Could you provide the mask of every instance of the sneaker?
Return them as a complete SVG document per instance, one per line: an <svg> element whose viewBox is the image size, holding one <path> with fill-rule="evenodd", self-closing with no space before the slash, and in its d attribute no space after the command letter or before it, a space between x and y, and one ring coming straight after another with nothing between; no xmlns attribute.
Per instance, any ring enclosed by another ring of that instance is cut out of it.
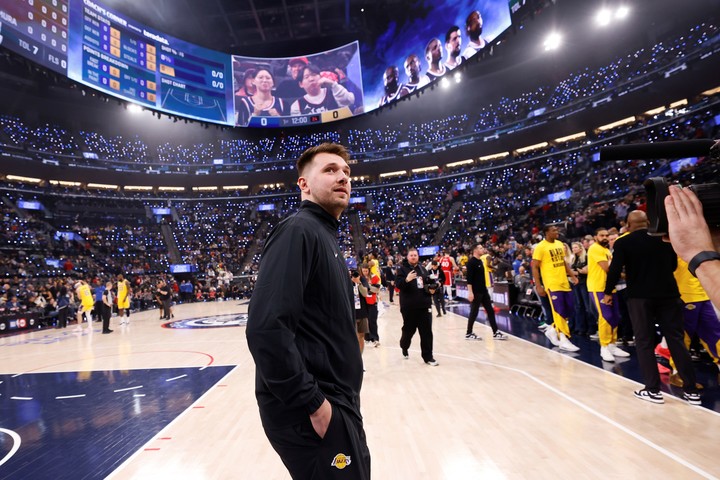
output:
<svg viewBox="0 0 720 480"><path fill-rule="evenodd" d="M697 406L701 405L701 397L699 393L695 392L689 393L690 392L686 392L682 394L682 399L686 400L690 405L697 405Z"/></svg>
<svg viewBox="0 0 720 480"><path fill-rule="evenodd" d="M465 335L465 339L468 340L482 340L482 338L473 333L470 333Z"/></svg>
<svg viewBox="0 0 720 480"><path fill-rule="evenodd" d="M442 317L442 314L439 313L435 316L438 318Z"/></svg>
<svg viewBox="0 0 720 480"><path fill-rule="evenodd" d="M549 325L544 322L540 322L538 325L538 329L541 331L545 331L548 329Z"/></svg>
<svg viewBox="0 0 720 480"><path fill-rule="evenodd" d="M409 359L409 353L407 349L402 349L402 353L403 357L405 360Z"/></svg>
<svg viewBox="0 0 720 480"><path fill-rule="evenodd" d="M498 330L493 335L493 339L500 340L507 340L508 337L502 332Z"/></svg>
<svg viewBox="0 0 720 480"><path fill-rule="evenodd" d="M664 358L669 360L671 356L670 352L668 348L663 348L659 343L655 348L654 352L656 356Z"/></svg>
<svg viewBox="0 0 720 480"><path fill-rule="evenodd" d="M661 374L667 374L671 373L671 372L670 368L667 367L660 363L657 363L658 371Z"/></svg>
<svg viewBox="0 0 720 480"><path fill-rule="evenodd" d="M430 366L438 366L439 364L435 359L432 359L425 361L425 363Z"/></svg>
<svg viewBox="0 0 720 480"><path fill-rule="evenodd" d="M580 350L580 348L573 344L564 334L560 333L559 336L559 349L570 352L576 352Z"/></svg>
<svg viewBox="0 0 720 480"><path fill-rule="evenodd" d="M610 344L607 348L608 348L611 354L615 357L625 358L630 357L630 353L627 352L619 348L614 344Z"/></svg>
<svg viewBox="0 0 720 480"><path fill-rule="evenodd" d="M560 340L558 336L557 332L554 327L549 326L545 331L544 333L545 335L550 341L554 346L560 346Z"/></svg>
<svg viewBox="0 0 720 480"><path fill-rule="evenodd" d="M373 341L372 344L372 346L376 348L380 346L380 342L378 341Z"/></svg>
<svg viewBox="0 0 720 480"><path fill-rule="evenodd" d="M601 347L600 350L600 355L603 361L610 362L614 362L615 360L613 353L610 351L609 347Z"/></svg>
<svg viewBox="0 0 720 480"><path fill-rule="evenodd" d="M599 339L599 335L596 333L589 335L589 339L593 341L598 341Z"/></svg>
<svg viewBox="0 0 720 480"><path fill-rule="evenodd" d="M660 404L664 404L664 399L662 393L658 391L657 392L653 392L649 390L645 389L641 389L633 392L636 397L643 400L653 403Z"/></svg>

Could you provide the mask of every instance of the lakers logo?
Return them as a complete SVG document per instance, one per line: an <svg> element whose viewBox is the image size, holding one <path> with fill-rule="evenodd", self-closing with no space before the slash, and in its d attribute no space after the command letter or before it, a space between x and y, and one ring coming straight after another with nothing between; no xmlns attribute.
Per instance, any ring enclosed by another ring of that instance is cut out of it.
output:
<svg viewBox="0 0 720 480"><path fill-rule="evenodd" d="M558 297L556 295L552 295L551 298L553 300L557 300Z"/></svg>
<svg viewBox="0 0 720 480"><path fill-rule="evenodd" d="M166 323L162 325L164 328L181 329L211 328L224 327L247 326L248 314L226 314L222 315L211 316L181 320Z"/></svg>
<svg viewBox="0 0 720 480"><path fill-rule="evenodd" d="M331 464L331 466L335 467L340 470L345 468L351 464L351 457L346 455L342 453L338 453L334 458Z"/></svg>
<svg viewBox="0 0 720 480"><path fill-rule="evenodd" d="M687 310L693 310L697 307L693 304L687 304L686 307Z"/></svg>

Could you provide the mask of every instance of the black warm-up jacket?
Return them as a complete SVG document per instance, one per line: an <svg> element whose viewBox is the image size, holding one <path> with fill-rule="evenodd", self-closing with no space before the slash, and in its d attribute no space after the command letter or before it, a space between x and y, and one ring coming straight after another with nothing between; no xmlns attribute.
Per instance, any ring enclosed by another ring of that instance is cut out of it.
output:
<svg viewBox="0 0 720 480"><path fill-rule="evenodd" d="M352 282L337 240L338 221L318 205L309 201L303 201L298 212L283 220L271 231L262 254L258 277L250 303L246 335L250 351L256 363L256 395L263 424L267 428L288 426L307 419L308 415L316 411L326 397L332 404L345 407L360 418L359 396L363 375L362 361L356 334Z"/></svg>

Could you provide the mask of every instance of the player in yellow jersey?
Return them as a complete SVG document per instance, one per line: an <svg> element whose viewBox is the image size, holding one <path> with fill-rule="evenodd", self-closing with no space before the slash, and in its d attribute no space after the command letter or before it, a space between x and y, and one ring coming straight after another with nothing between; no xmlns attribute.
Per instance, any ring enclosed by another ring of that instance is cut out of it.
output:
<svg viewBox="0 0 720 480"><path fill-rule="evenodd" d="M590 300L595 306L598 313L598 330L601 359L608 362L614 362L616 357L629 357L629 354L616 346L617 336L617 329L621 315L618 301L613 301L610 305L601 302L605 296L603 292L606 282L611 256L608 230L604 228L598 228L595 233L594 242L588 250L588 269L587 286ZM615 291L611 296L615 297Z"/></svg>
<svg viewBox="0 0 720 480"><path fill-rule="evenodd" d="M488 291L492 298L492 293L494 284L494 280L492 272L494 271L493 267L491 263L491 256L489 252L485 247L480 247L483 249L483 253L480 258L483 264L484 270L485 280L485 284Z"/></svg>
<svg viewBox="0 0 720 480"><path fill-rule="evenodd" d="M74 285L75 293L80 302L78 308L76 317L78 328L82 328L83 317L85 318L90 326L90 330L92 331L91 321L92 322L90 314L94 307L94 299L88 283L82 280L78 280Z"/></svg>
<svg viewBox="0 0 720 480"><path fill-rule="evenodd" d="M118 316L120 320L120 325L125 324L129 324L130 310L130 299L131 293L130 282L124 278L122 274L117 275L117 298ZM123 319L123 313L126 313L127 319Z"/></svg>
<svg viewBox="0 0 720 480"><path fill-rule="evenodd" d="M567 319L574 311L573 295L568 281L568 277L572 280L573 284L577 284L578 279L565 260L565 249L563 243L558 241L559 233L557 226L547 224L543 229L545 239L537 244L533 253L531 265L533 277L538 295L549 297L553 318L552 328L547 328L545 334L554 346L558 346L560 349L573 352L580 349L569 341L570 333Z"/></svg>
<svg viewBox="0 0 720 480"><path fill-rule="evenodd" d="M685 261L678 257L678 266L674 273L684 306L683 315L683 321L685 333L685 344L688 348L692 337L696 334L715 363L720 368L719 358L720 344L720 321L706 292L696 277L691 274ZM682 383L671 377L675 384Z"/></svg>

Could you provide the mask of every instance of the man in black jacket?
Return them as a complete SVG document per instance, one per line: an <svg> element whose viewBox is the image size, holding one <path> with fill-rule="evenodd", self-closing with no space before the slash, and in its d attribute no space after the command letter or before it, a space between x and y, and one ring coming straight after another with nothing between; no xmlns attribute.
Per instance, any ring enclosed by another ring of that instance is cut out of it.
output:
<svg viewBox="0 0 720 480"><path fill-rule="evenodd" d="M431 366L437 366L438 362L433 358L432 307L432 296L440 286L434 283L426 269L420 265L418 250L414 248L410 248L405 259L399 268L396 277L396 285L400 292L400 308L403 319L403 324L400 345L404 359L409 359L408 350L416 330L420 333L421 352L424 362Z"/></svg>
<svg viewBox="0 0 720 480"><path fill-rule="evenodd" d="M478 315L480 306L484 308L489 323L493 332L493 338L497 340L506 340L507 336L498 329L493 304L487 289L484 265L481 259L482 255L486 253L486 249L479 243L473 246L472 250L472 254L466 266L467 274L468 299L471 305L465 338L467 340L480 340L482 339L473 333L473 327Z"/></svg>
<svg viewBox="0 0 720 480"><path fill-rule="evenodd" d="M613 256L608 273L602 303L612 305L612 293L625 267L627 304L634 333L638 361L644 377L645 387L633 393L637 398L654 403L665 403L660 388L661 383L654 354L655 340L655 323L660 326L685 387L683 397L689 404L700 405L701 400L696 388L696 378L689 354L684 343L683 318L683 304L673 273L677 267L677 257L669 243L663 242L660 237L649 236L647 216L642 210L635 210L628 215L628 228L630 233L617 239L613 248Z"/></svg>
<svg viewBox="0 0 720 480"><path fill-rule="evenodd" d="M341 474L344 479L370 479L370 457L363 428L359 396L363 375L362 359L357 339L352 284L337 240L338 220L350 200L350 181L349 154L342 145L322 144L304 151L297 163L302 202L299 211L285 219L271 231L263 252L258 277L250 304L246 334L250 351L256 363L256 393L262 423L268 438L294 479L326 479Z"/></svg>

